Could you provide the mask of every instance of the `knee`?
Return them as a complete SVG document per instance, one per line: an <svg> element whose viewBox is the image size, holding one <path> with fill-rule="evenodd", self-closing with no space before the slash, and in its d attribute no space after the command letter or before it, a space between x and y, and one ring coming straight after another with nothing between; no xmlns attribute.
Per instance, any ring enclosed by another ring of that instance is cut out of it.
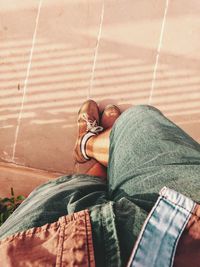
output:
<svg viewBox="0 0 200 267"><path fill-rule="evenodd" d="M138 105L134 106L128 109L123 113L127 113L125 112L133 114L144 113L150 113L148 112L152 113L150 112L156 113L154 112L161 114L162 114L161 111L153 106L147 105Z"/></svg>
<svg viewBox="0 0 200 267"><path fill-rule="evenodd" d="M140 138L145 139L151 139L150 136L152 136L152 139L155 138L155 133L159 128L160 130L160 123L163 119L163 115L162 114L159 110L154 107L147 105L138 105L128 109L124 112L122 114L115 123L111 133L111 141L113 137L114 138L119 141L119 144L122 143L122 139L127 141L123 141L125 142L130 142L135 143L136 141L133 140L138 140L137 142L139 142Z"/></svg>
<svg viewBox="0 0 200 267"><path fill-rule="evenodd" d="M128 127L136 122L136 120L138 124L141 120L142 123L147 122L151 122L152 124L152 120L154 120L162 114L158 109L152 106L148 105L138 105L130 108L123 112L122 114L117 121L116 125L117 124L120 125L122 124L127 127Z"/></svg>

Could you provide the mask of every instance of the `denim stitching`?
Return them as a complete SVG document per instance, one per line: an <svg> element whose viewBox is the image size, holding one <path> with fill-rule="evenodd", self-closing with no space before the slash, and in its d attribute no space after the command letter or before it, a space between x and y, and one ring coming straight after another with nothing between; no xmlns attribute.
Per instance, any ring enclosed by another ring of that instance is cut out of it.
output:
<svg viewBox="0 0 200 267"><path fill-rule="evenodd" d="M150 217L147 217L147 221L145 222L145 226L143 230L142 228L142 233L138 238L138 242L139 240L138 245L136 240L136 242L137 246L135 252L134 250L134 255L131 257L130 262L128 265L129 267L131 263L133 263L134 260L140 245L140 243L142 239L148 224L153 215L155 210L158 206L159 205L162 198L163 197L159 197L159 198L153 209Z"/></svg>
<svg viewBox="0 0 200 267"><path fill-rule="evenodd" d="M196 217L200 218L198 215L191 211L187 209L181 205L177 203L176 203L165 196L160 196L165 200L166 200L172 204L183 209L192 215L196 216ZM194 209L197 204L197 203L194 202L193 211Z"/></svg>

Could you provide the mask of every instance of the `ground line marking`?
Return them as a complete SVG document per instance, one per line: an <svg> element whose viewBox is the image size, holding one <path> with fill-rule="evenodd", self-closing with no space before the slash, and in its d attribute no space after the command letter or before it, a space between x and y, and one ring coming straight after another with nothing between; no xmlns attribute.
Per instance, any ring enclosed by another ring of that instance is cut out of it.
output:
<svg viewBox="0 0 200 267"><path fill-rule="evenodd" d="M156 61L154 66L153 75L151 86L150 94L149 96L148 105L150 105L152 101L153 92L154 92L156 78L157 72L159 61L160 53L162 45L163 40L164 32L166 21L167 14L169 5L169 0L166 0L166 2L164 14L162 23L160 36L158 46L157 48Z"/></svg>
<svg viewBox="0 0 200 267"><path fill-rule="evenodd" d="M100 39L101 39L103 23L104 19L105 5L105 0L103 0L102 3L101 15L100 20L99 31L98 33L96 45L94 55L94 61L93 61L91 77L88 90L88 99L90 99L91 95L91 93L93 86L95 74L96 65L98 54L99 47L100 43Z"/></svg>
<svg viewBox="0 0 200 267"><path fill-rule="evenodd" d="M26 75L24 83L22 100L20 109L19 114L17 121L17 126L16 128L14 142L12 156L12 162L15 162L16 147L18 139L20 126L21 122L24 105L27 88L29 76L30 76L30 72L32 61L35 44L36 40L38 24L39 24L39 19L41 10L42 2L44 0L40 0L39 2L37 14L36 19L34 32L32 42L28 64L27 69Z"/></svg>

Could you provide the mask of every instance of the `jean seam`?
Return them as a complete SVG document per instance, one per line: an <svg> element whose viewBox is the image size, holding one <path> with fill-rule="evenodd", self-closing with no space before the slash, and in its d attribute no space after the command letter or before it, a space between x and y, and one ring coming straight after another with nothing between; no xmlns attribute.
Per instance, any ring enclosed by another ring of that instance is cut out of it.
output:
<svg viewBox="0 0 200 267"><path fill-rule="evenodd" d="M165 201L166 199L168 203L169 202L174 205L183 209L192 215L197 216L195 217L200 218L200 216L199 216L193 212L194 211L189 210L183 206L175 202L170 199L169 199L165 196L161 196ZM197 205L194 201L194 203L193 210L196 205Z"/></svg>
<svg viewBox="0 0 200 267"><path fill-rule="evenodd" d="M141 236L138 237L138 245L136 240L137 247L135 251L134 250L134 255L132 259L131 257L131 262L133 262L137 253L137 252L139 248L140 243L143 237L148 224L154 213L154 212L160 203L161 199L162 201L162 196L161 198L160 196L155 205L156 206L154 206L150 217L147 217L147 220L144 222L145 226L141 231L142 231ZM128 266L130 266L129 264Z"/></svg>

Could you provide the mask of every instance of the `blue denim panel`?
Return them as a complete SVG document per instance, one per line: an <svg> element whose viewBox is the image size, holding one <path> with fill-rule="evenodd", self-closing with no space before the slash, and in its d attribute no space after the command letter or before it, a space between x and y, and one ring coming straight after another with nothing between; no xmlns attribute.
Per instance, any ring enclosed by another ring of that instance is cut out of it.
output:
<svg viewBox="0 0 200 267"><path fill-rule="evenodd" d="M195 206L195 204L192 200L173 190L164 187L160 192L160 196L157 201L154 207L148 217L144 225L134 249L129 262L128 266L135 267L169 267L173 265L174 256L178 241L191 215L191 213Z"/></svg>

